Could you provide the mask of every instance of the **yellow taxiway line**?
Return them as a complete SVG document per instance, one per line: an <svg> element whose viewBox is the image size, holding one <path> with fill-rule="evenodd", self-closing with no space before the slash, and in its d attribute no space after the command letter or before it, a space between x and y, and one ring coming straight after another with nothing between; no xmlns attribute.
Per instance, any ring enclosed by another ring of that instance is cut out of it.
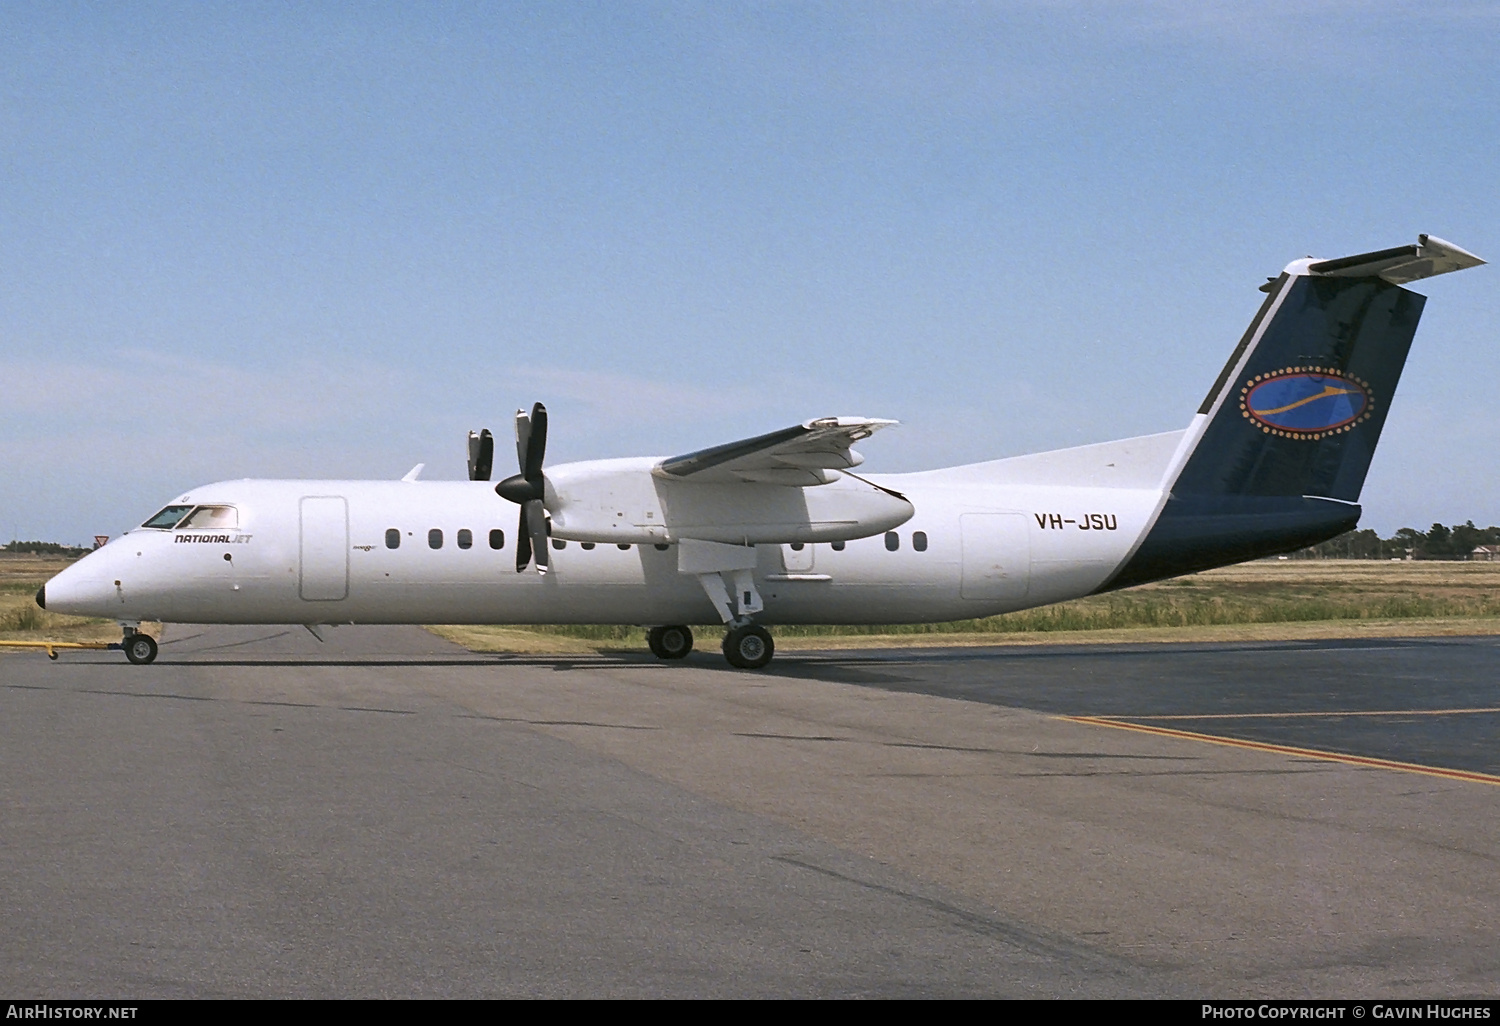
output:
<svg viewBox="0 0 1500 1026"><path fill-rule="evenodd" d="M1290 756L1341 763L1368 768L1384 769L1500 786L1500 776L1478 772L1435 767L1397 761L1240 739L1129 722L1110 717L1066 716L1056 717L1068 722L1113 728Z"/></svg>
<svg viewBox="0 0 1500 1026"><path fill-rule="evenodd" d="M1500 713L1500 707L1477 707L1425 710L1332 711L1328 712L1309 711L1291 712L1154 715L1140 718L1161 721L1196 720L1258 719L1337 717L1437 716L1471 714ZM1120 717L1104 716L1096 719L1117 719Z"/></svg>

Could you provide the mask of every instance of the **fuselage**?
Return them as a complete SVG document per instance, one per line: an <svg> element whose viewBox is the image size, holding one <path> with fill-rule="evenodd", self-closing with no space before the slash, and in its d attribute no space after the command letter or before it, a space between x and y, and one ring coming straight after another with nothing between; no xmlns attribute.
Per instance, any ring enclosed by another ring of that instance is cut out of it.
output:
<svg viewBox="0 0 1500 1026"><path fill-rule="evenodd" d="M84 558L45 585L48 610L132 621L211 623L450 623L483 624L590 623L717 623L718 616L695 576L680 570L678 548L682 504L610 518L555 515L548 574L515 572L516 510L485 482L242 480L203 485L176 499L179 506L227 508L222 518L234 524L134 529ZM1099 588L1133 551L1162 502L1161 483L1185 433L1173 433L916 474L871 476L867 482L904 498L899 515L874 510L865 525L870 535L849 540L755 544L755 580L766 606L757 619L765 624L927 622L985 616L1085 595ZM769 489L812 509L804 536L819 537L818 494L836 496L836 487ZM549 470L549 480L588 478L602 464L574 464Z"/></svg>
<svg viewBox="0 0 1500 1026"><path fill-rule="evenodd" d="M131 661L154 660L156 642L133 631L138 622L259 623L642 624L658 656L678 659L692 649L688 624L724 623L724 656L738 668L764 667L774 647L762 624L935 622L1004 613L1297 549L1352 530L1360 517L1358 499L1426 300L1403 284L1484 263L1450 243L1422 234L1416 244L1331 260L1297 259L1261 288L1264 300L1186 430L913 474L861 476L862 457L850 447L894 421L832 416L674 457L612 460L545 466L547 419L542 403L516 415L518 474L490 487L494 436L470 433L470 482L338 481L226 481L194 490L49 581L37 597L49 610L121 620Z"/></svg>

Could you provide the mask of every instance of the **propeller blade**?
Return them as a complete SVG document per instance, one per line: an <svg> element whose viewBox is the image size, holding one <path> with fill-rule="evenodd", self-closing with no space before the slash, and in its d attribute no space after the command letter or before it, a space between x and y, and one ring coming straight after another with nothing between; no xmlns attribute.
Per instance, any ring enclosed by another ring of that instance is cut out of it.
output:
<svg viewBox="0 0 1500 1026"><path fill-rule="evenodd" d="M536 402L529 413L518 409L515 418L516 444L520 473L505 479L494 487L498 495L521 506L517 535L517 571L521 572L534 561L539 574L545 574L549 571L548 524L544 502L546 482L542 470L546 447L547 415L544 405Z"/></svg>
<svg viewBox="0 0 1500 1026"><path fill-rule="evenodd" d="M530 535L527 529L527 519L524 504L519 513L517 532L516 572L521 574L529 565L532 558L532 545Z"/></svg>
<svg viewBox="0 0 1500 1026"><path fill-rule="evenodd" d="M468 461L469 477L470 481L489 481L492 473L494 443L493 436L488 429L483 429L477 434L471 431L468 437L469 456Z"/></svg>
<svg viewBox="0 0 1500 1026"><path fill-rule="evenodd" d="M478 480L489 481L492 473L494 453L494 435L487 429L481 429L480 437L479 458L477 466Z"/></svg>
<svg viewBox="0 0 1500 1026"><path fill-rule="evenodd" d="M540 482L547 437L547 416L545 408L540 402L533 405L529 420L530 428L524 453L522 454L521 467L522 474L528 482Z"/></svg>
<svg viewBox="0 0 1500 1026"><path fill-rule="evenodd" d="M539 574L546 574L549 570L548 525L543 504L539 499L526 502L522 511L530 536L530 545L534 550L533 555Z"/></svg>
<svg viewBox="0 0 1500 1026"><path fill-rule="evenodd" d="M517 410L515 417L515 429L518 465L524 475L528 447L531 434L531 420L523 410Z"/></svg>

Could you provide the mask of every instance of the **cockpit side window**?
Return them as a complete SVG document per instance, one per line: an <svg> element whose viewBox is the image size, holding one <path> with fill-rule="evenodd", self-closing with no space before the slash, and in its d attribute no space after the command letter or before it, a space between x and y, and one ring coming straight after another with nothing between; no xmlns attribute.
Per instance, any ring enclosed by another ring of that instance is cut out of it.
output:
<svg viewBox="0 0 1500 1026"><path fill-rule="evenodd" d="M238 525L236 508L231 506L216 506L205 505L197 507L177 525L178 529L236 529Z"/></svg>
<svg viewBox="0 0 1500 1026"><path fill-rule="evenodd" d="M146 528L171 529L194 507L190 505L171 505L162 510L141 525Z"/></svg>

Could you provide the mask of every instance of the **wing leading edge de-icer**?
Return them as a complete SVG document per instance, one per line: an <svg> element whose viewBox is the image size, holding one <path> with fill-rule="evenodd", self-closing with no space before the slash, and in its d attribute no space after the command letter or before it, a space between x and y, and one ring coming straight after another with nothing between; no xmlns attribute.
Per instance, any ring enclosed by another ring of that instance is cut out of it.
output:
<svg viewBox="0 0 1500 1026"><path fill-rule="evenodd" d="M724 623L724 655L737 667L763 667L774 651L767 624L937 622L1002 613L1301 548L1356 526L1360 493L1425 302L1405 284L1484 262L1454 245L1423 234L1417 244L1332 260L1298 259L1265 285L1263 303L1186 430L912 474L865 474L853 445L895 421L833 416L686 454L544 465L548 417L541 403L516 414L517 473L491 486L495 441L488 431L469 435L469 481L307 481L226 481L195 489L48 582L36 599L48 609L119 620L131 662L150 662L157 647L135 628L144 620L203 623L634 623L650 626L650 647L661 658L683 658L693 647L691 624Z"/></svg>

